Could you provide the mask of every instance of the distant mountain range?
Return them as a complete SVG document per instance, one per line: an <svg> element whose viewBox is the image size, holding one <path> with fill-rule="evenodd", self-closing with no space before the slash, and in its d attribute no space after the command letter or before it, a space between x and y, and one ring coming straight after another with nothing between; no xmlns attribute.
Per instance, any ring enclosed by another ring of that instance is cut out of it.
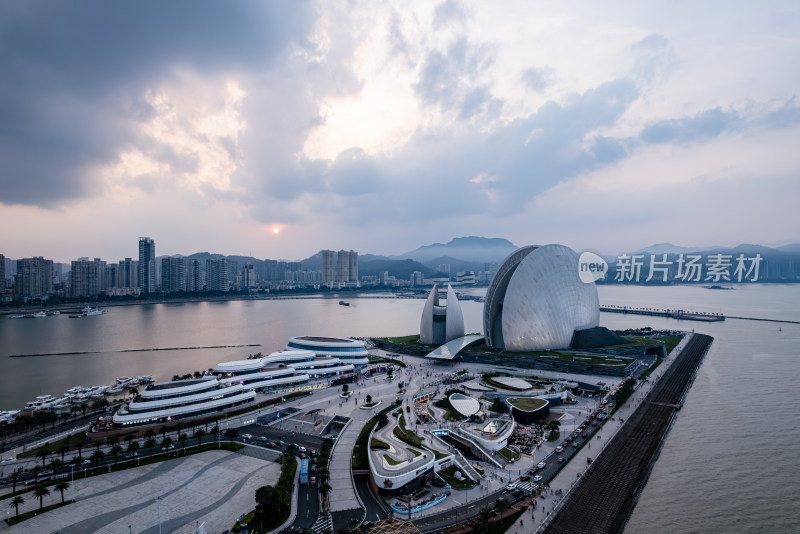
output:
<svg viewBox="0 0 800 534"><path fill-rule="evenodd" d="M421 271L425 277L435 276L442 265L449 265L450 272L486 270L486 264L498 264L519 247L506 239L469 236L455 238L446 243L437 243L421 246L411 251L396 255L376 255L359 252L359 275L377 275L385 270L398 278L407 279L415 271ZM741 244L735 247L708 246L704 247L685 247L667 243L657 243L634 252L620 251L606 251L602 255L609 263L612 276L615 271L617 255L623 253L644 255L644 265L649 265L650 255L655 255L657 260L664 254L669 255L668 259L674 261L679 254L703 255L703 262L710 255L721 254L730 255L734 263L740 253L750 257L760 253L762 258L759 281L780 282L800 282L800 243L771 247L754 244ZM198 252L185 257L200 260L227 258L234 269L239 269L247 262L253 263L259 275L271 279L271 275L276 268L276 262L248 256L233 255L229 256L206 252ZM302 269L315 270L322 268L321 251L301 261ZM6 258L6 274L16 272L14 260ZM614 282L607 277L606 283Z"/></svg>

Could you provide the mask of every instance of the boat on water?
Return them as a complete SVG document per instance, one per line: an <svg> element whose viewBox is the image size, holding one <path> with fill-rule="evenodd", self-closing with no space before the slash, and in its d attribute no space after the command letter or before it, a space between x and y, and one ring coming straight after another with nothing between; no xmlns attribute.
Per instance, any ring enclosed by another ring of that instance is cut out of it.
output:
<svg viewBox="0 0 800 534"><path fill-rule="evenodd" d="M341 301L340 299L339 304L339 305L346 306L350 306L350 303L349 303L345 301Z"/></svg>
<svg viewBox="0 0 800 534"><path fill-rule="evenodd" d="M98 308L99 307L93 307L87 306L78 314L73 314L69 315L69 318L80 318L85 317L102 315L107 313L107 310Z"/></svg>
<svg viewBox="0 0 800 534"><path fill-rule="evenodd" d="M39 318L43 318L47 317L47 314L43 311L39 311L41 312L29 313L21 315L15 315L9 317L12 319L24 319Z"/></svg>

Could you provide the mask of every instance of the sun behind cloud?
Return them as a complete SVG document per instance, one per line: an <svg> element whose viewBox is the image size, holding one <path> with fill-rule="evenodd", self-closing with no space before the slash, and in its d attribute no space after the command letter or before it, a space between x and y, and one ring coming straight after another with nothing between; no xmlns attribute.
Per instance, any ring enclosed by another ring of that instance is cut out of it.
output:
<svg viewBox="0 0 800 534"><path fill-rule="evenodd" d="M272 233L277 235L278 234L280 233L280 227L278 226L273 226L272 229Z"/></svg>

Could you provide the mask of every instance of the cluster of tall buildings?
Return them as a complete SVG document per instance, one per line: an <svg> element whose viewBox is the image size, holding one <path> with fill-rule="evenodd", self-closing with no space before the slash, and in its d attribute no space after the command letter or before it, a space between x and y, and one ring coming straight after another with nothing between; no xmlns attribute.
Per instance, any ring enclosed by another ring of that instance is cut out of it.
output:
<svg viewBox="0 0 800 534"><path fill-rule="evenodd" d="M0 302L42 300L55 296L70 298L91 298L101 294L115 296L204 291L228 291L232 289L285 289L326 285L333 288L358 287L358 253L354 251L323 251L323 269L304 269L302 263L272 260L238 262L216 254L205 260L175 256L157 257L154 239L140 236L138 243L138 259L126 258L117 262L108 262L99 258L80 258L68 264L55 263L42 257L25 258L10 262L0 253Z"/></svg>
<svg viewBox="0 0 800 534"><path fill-rule="evenodd" d="M357 287L359 282L358 269L358 253L352 250L349 251L341 250L337 253L331 250L322 250L322 284L331 287Z"/></svg>

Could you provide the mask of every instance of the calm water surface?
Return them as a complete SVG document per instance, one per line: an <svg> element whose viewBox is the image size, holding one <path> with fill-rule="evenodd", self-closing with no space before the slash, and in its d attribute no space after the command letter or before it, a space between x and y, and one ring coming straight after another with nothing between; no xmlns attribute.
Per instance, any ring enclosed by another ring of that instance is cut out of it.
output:
<svg viewBox="0 0 800 534"><path fill-rule="evenodd" d="M667 440L626 532L640 533L749 532L800 532L800 408L800 325L733 320L709 324L650 317L601 314L601 324L613 328L648 326L699 331L715 336L715 342L703 365ZM221 361L244 358L251 353L282 350L291 335L374 336L416 334L424 301L401 299L350 299L351 307L338 306L338 298L326 299L164 304L110 308L105 316L74 319L63 316L32 320L0 320L0 409L17 409L38 394L59 395L74 385L111 384L117 376L152 374L157 380L208 368ZM600 303L688 310L800 321L800 286L754 285L731 291L716 291L693 287L599 287ZM482 332L482 304L467 300L462 303L467 332ZM123 350L242 344L260 344L256 347L165 351L119 352ZM9 359L10 354L51 353L56 352L90 352L85 354Z"/></svg>

